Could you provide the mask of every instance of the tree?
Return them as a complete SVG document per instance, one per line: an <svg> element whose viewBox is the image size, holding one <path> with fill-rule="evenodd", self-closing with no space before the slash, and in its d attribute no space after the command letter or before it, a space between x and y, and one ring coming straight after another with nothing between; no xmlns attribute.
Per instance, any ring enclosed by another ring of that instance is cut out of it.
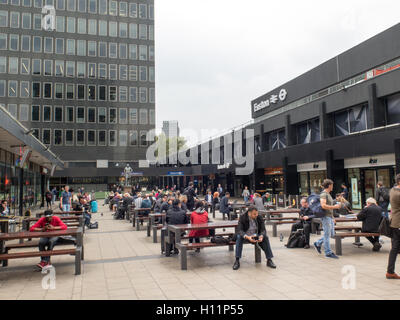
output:
<svg viewBox="0 0 400 320"><path fill-rule="evenodd" d="M186 148L186 139L182 137L173 137L167 138L164 133L161 133L161 134L155 137L155 142L157 142L158 147L155 152L155 155L157 159L157 161L159 161L173 154L177 154L178 151Z"/></svg>

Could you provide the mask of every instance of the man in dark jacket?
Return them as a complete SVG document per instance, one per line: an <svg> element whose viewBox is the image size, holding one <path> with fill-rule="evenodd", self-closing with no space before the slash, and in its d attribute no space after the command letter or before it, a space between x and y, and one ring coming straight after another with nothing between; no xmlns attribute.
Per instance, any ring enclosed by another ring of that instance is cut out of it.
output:
<svg viewBox="0 0 400 320"><path fill-rule="evenodd" d="M224 197L222 198L220 203L220 207L219 211L221 212L223 216L223 220L225 220L225 213L226 215L227 213L228 217L231 210L230 206L229 208L229 203L230 193L228 192L226 192Z"/></svg>
<svg viewBox="0 0 400 320"><path fill-rule="evenodd" d="M255 245L259 245L264 252L266 257L267 261L266 265L271 268L276 268L276 266L272 260L273 256L271 248L268 237L266 233L265 225L263 219L259 216L256 208L252 206L248 209L247 213L240 216L238 226L238 233L236 236L236 258L235 262L233 266L233 270L236 270L240 268L240 259L242 254L243 244L245 241L251 243Z"/></svg>
<svg viewBox="0 0 400 320"><path fill-rule="evenodd" d="M313 213L309 207L309 205L306 198L302 198L300 204L301 202L300 217L300 221L292 225L291 232L295 232L299 229L303 229L305 237L306 243L304 247L304 249L309 249L310 247L309 243L310 239L311 227L312 218L316 217L313 214Z"/></svg>
<svg viewBox="0 0 400 320"><path fill-rule="evenodd" d="M379 207L381 207L383 212L382 214L388 218L389 217L388 212L388 208L390 201L390 190L384 186L383 182L379 181L377 184L376 195L375 193L375 198Z"/></svg>
<svg viewBox="0 0 400 320"><path fill-rule="evenodd" d="M176 199L172 202L172 207L167 211L166 218L166 222L168 225L189 224L190 222L189 218L187 215L185 210L182 210L180 200ZM169 249L168 246L166 250L172 251L173 247L174 247L174 253L178 255L179 251L179 250L173 246L174 240L175 239L171 239L173 243L169 243Z"/></svg>
<svg viewBox="0 0 400 320"><path fill-rule="evenodd" d="M190 212L191 211L194 209L195 199L197 196L195 192L193 182L189 182L189 184L188 188L186 188L183 194L187 196L187 208Z"/></svg>
<svg viewBox="0 0 400 320"><path fill-rule="evenodd" d="M382 217L382 208L378 206L374 198L368 198L366 202L367 204L365 208L357 215L357 219L363 222L362 225L362 232L373 233L378 233L379 227ZM380 251L381 245L379 242L379 236L374 237L365 237L373 244L373 251Z"/></svg>

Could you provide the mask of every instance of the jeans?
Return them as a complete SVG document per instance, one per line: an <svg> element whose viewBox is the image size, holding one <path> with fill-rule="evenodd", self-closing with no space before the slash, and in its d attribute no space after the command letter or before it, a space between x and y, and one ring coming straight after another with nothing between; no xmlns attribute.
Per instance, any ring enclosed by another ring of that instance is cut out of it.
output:
<svg viewBox="0 0 400 320"><path fill-rule="evenodd" d="M91 215L90 215L87 213L84 214L85 222L85 224L88 228L90 225Z"/></svg>
<svg viewBox="0 0 400 320"><path fill-rule="evenodd" d="M387 211L383 211L382 214L382 216L387 218L388 220L389 218L389 213Z"/></svg>
<svg viewBox="0 0 400 320"><path fill-rule="evenodd" d="M393 236L391 240L392 244L391 250L389 254L388 266L387 271L389 274L393 274L395 271L395 266L397 255L399 254L400 246L400 230L398 229L393 229Z"/></svg>
<svg viewBox="0 0 400 320"><path fill-rule="evenodd" d="M71 211L71 205L69 204L63 204L62 207L64 212L68 212Z"/></svg>
<svg viewBox="0 0 400 320"><path fill-rule="evenodd" d="M49 251L53 250L54 246L55 246L59 239L59 237L54 237L50 238L40 238L39 243L39 251ZM42 256L41 259L42 261L49 262L50 260L50 256Z"/></svg>
<svg viewBox="0 0 400 320"><path fill-rule="evenodd" d="M244 202L247 203L249 198L248 196L244 196Z"/></svg>
<svg viewBox="0 0 400 320"><path fill-rule="evenodd" d="M52 202L53 206L56 200L56 196L54 195L52 195Z"/></svg>
<svg viewBox="0 0 400 320"><path fill-rule="evenodd" d="M272 259L273 255L268 237L269 236L264 236L262 242L258 243L261 248L264 252L265 253L266 259ZM236 258L239 259L241 258L242 254L243 247L243 243L249 243L249 241L244 239L244 237L238 234L236 240Z"/></svg>
<svg viewBox="0 0 400 320"><path fill-rule="evenodd" d="M328 255L332 253L332 251L330 247L330 238L334 236L335 235L334 224L333 219L330 217L322 217L321 220L324 233L322 238L316 241L317 245L319 246L324 245L324 250L326 255Z"/></svg>

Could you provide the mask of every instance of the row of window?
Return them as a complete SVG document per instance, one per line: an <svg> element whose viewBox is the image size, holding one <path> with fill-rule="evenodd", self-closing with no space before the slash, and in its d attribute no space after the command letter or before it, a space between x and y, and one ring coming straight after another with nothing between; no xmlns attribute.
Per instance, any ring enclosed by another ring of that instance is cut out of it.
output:
<svg viewBox="0 0 400 320"><path fill-rule="evenodd" d="M140 141L138 141L138 131L134 130L87 130L79 129L75 130L71 129L42 129L34 128L33 135L42 141L45 145L64 146L110 146L114 147L118 146L122 147L126 147L130 146L135 147L140 146L145 147L149 144L146 140L147 131L140 131Z"/></svg>
<svg viewBox="0 0 400 320"><path fill-rule="evenodd" d="M56 19L56 27L55 31L62 32L104 36L135 39L154 41L154 25L121 22L71 17L57 16ZM28 30L32 29L37 30L42 30L42 23L43 17L39 14L33 14L33 21L32 18L32 14L30 13L10 12L8 17L8 11L0 10L0 27L8 27L16 29L20 28Z"/></svg>
<svg viewBox="0 0 400 320"><path fill-rule="evenodd" d="M54 54L52 53L61 54L107 58L136 60L145 61L154 61L154 46L120 43L112 43L92 41L69 39L45 37L43 40L41 36L35 36L11 34L0 34L0 50L18 51L39 53Z"/></svg>
<svg viewBox="0 0 400 320"><path fill-rule="evenodd" d="M155 88L140 87L139 89L135 87L119 86L91 85L67 83L68 84L60 83L47 83L23 81L9 80L8 83L7 96L14 98L32 98L55 99L101 101L144 103L155 103ZM6 80L0 80L0 97L6 97ZM18 91L18 85L20 86Z"/></svg>
<svg viewBox="0 0 400 320"><path fill-rule="evenodd" d="M0 4L9 4L17 6L32 7L32 3L35 8L41 8L45 5L50 6L54 6L56 10L66 10L72 12L78 12L94 14L117 16L126 17L154 20L154 6L143 3L139 3L139 4L131 2L108 0L34 0L0 0Z"/></svg>
<svg viewBox="0 0 400 320"><path fill-rule="evenodd" d="M96 123L103 124L128 124L151 125L155 124L155 109L139 109L139 113L137 108L92 107L76 106L53 106L45 105L41 106L37 105L20 104L18 109L18 104L8 104L7 109L10 113L13 116L20 121L45 122L53 122L78 123L82 124L85 123L92 124Z"/></svg>
<svg viewBox="0 0 400 320"><path fill-rule="evenodd" d="M59 60L51 60L31 59L27 58L9 57L8 60L8 68L7 65L7 57L4 56L0 56L0 73L28 75L43 76L69 77L106 79L113 80L135 81L146 82L148 81L155 82L155 68L153 67L130 65L123 65L99 63L67 61Z"/></svg>

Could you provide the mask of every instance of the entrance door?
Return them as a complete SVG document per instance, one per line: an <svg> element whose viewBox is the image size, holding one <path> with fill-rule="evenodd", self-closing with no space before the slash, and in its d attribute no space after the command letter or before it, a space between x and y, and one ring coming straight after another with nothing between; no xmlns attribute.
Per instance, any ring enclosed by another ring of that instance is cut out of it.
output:
<svg viewBox="0 0 400 320"><path fill-rule="evenodd" d="M377 183L376 176L376 170L372 169L373 170L366 169L365 172L365 180L364 184L365 188L365 199L367 199L370 197L375 197L375 188Z"/></svg>

